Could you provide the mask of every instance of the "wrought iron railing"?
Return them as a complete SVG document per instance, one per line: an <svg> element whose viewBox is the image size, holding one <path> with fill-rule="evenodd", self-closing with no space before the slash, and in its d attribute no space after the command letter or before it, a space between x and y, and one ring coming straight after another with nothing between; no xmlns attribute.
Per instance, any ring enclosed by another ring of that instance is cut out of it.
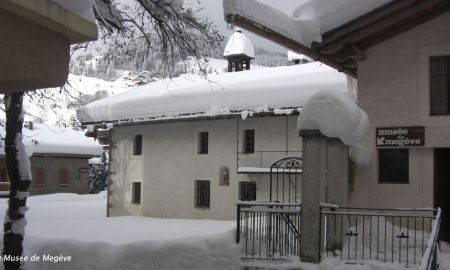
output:
<svg viewBox="0 0 450 270"><path fill-rule="evenodd" d="M376 209L354 208L338 208L322 207L321 212L321 229L323 242L321 244L321 253L326 257L335 257L348 262L361 262L367 260L374 260L402 264L406 266L419 265L426 254L427 246L433 227L433 223L437 218L435 209Z"/></svg>
<svg viewBox="0 0 450 270"><path fill-rule="evenodd" d="M237 202L237 230L236 239L237 243L242 243L243 255L243 259L282 259L288 256L293 255L299 256L300 252L300 204L296 203L285 204L269 202Z"/></svg>

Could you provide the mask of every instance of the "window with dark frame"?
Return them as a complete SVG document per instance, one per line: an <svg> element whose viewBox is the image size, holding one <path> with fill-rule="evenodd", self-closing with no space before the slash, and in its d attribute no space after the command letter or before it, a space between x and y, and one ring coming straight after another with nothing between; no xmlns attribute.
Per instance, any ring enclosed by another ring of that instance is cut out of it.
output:
<svg viewBox="0 0 450 270"><path fill-rule="evenodd" d="M133 182L132 185L132 203L135 204L141 204L141 182Z"/></svg>
<svg viewBox="0 0 450 270"><path fill-rule="evenodd" d="M68 176L68 170L66 169L61 169L59 173L59 179L60 177L59 181L60 180L59 182L60 186L67 186L69 185Z"/></svg>
<svg viewBox="0 0 450 270"><path fill-rule="evenodd" d="M195 183L195 208L210 208L210 181L208 180L196 180Z"/></svg>
<svg viewBox="0 0 450 270"><path fill-rule="evenodd" d="M239 187L239 200L244 201L256 201L256 183L254 182L240 182Z"/></svg>
<svg viewBox="0 0 450 270"><path fill-rule="evenodd" d="M244 146L243 152L246 153L251 154L249 153L254 153L255 149L255 130L253 129L247 129L245 130L244 131L244 142L243 146Z"/></svg>
<svg viewBox="0 0 450 270"><path fill-rule="evenodd" d="M450 56L440 56L436 57L430 57L430 107L431 115L450 114Z"/></svg>
<svg viewBox="0 0 450 270"><path fill-rule="evenodd" d="M133 145L133 155L142 155L142 135L135 135Z"/></svg>
<svg viewBox="0 0 450 270"><path fill-rule="evenodd" d="M379 149L378 152L379 181L379 183L396 184L409 184L409 150L405 148L406 149Z"/></svg>
<svg viewBox="0 0 450 270"><path fill-rule="evenodd" d="M209 133L207 132L199 132L198 137L198 154L208 154L208 150L209 144L208 146L209 140Z"/></svg>
<svg viewBox="0 0 450 270"><path fill-rule="evenodd" d="M35 186L44 186L45 184L45 175L44 170L40 169L38 169L37 171L36 169L36 173Z"/></svg>

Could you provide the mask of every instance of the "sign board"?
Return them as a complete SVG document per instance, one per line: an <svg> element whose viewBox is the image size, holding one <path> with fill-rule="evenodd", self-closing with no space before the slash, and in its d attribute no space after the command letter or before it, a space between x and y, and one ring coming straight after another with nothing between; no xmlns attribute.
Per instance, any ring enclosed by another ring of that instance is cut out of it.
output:
<svg viewBox="0 0 450 270"><path fill-rule="evenodd" d="M388 127L376 128L376 147L402 147L421 146L425 146L425 128L422 126L417 126L413 127Z"/></svg>

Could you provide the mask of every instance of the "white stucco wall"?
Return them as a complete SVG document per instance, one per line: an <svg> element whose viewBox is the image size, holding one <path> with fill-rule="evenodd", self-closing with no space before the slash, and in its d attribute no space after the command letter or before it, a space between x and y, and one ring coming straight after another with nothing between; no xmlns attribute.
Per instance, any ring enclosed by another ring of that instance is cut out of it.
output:
<svg viewBox="0 0 450 270"><path fill-rule="evenodd" d="M369 131L363 142L371 151L371 163L369 168L357 169L354 190L351 194L351 204L356 206L375 207L422 207L433 206L433 147L450 147L450 116L430 116L429 63L429 56L450 55L450 13L447 12L435 18L370 48L366 51L367 59L358 63L358 92L359 104L368 114L371 120ZM425 126L425 147L410 148L409 167L409 184L378 184L378 154L375 145L375 127L390 127L393 126Z"/></svg>
<svg viewBox="0 0 450 270"><path fill-rule="evenodd" d="M301 140L296 131L296 116L277 116L260 118L190 121L114 127L112 135L113 147L111 151L111 178L113 182L110 188L110 216L127 215L142 215L155 217L176 218L234 219L236 214L235 202L239 199L239 181L251 181L246 174L237 174L237 151L242 151L243 129L255 129L255 151L285 151L287 144L288 150L300 151L301 145ZM194 208L194 192L195 180L210 180L210 209ZM251 177L257 184L257 199L268 199L268 193L264 188L268 183L268 176L256 174ZM206 156L197 154L198 133L202 131L209 131L209 152ZM255 166L261 162L259 153L245 155L239 155L239 166ZM132 186L133 181L142 182L142 197L140 205L131 204ZM143 154L139 156L132 156L133 137L138 134L143 134ZM228 166L230 174L230 186L219 186L219 171L222 166ZM264 154L264 164L271 164L285 155L278 152L278 155Z"/></svg>

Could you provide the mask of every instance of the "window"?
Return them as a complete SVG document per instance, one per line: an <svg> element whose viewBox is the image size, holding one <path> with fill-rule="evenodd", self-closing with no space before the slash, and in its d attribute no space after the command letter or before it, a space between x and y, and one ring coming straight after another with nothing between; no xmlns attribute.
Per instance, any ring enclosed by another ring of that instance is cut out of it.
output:
<svg viewBox="0 0 450 270"><path fill-rule="evenodd" d="M141 182L133 182L132 185L132 203L135 204L141 204Z"/></svg>
<svg viewBox="0 0 450 270"><path fill-rule="evenodd" d="M198 154L208 154L208 149L209 133L207 132L200 132L198 136Z"/></svg>
<svg viewBox="0 0 450 270"><path fill-rule="evenodd" d="M0 169L0 182L8 182L7 176L7 172L6 169Z"/></svg>
<svg viewBox="0 0 450 270"><path fill-rule="evenodd" d="M254 182L240 182L239 189L239 200L244 201L256 201L256 183Z"/></svg>
<svg viewBox="0 0 450 270"><path fill-rule="evenodd" d="M133 145L133 155L142 155L142 135L135 135Z"/></svg>
<svg viewBox="0 0 450 270"><path fill-rule="evenodd" d="M60 186L67 186L69 185L68 178L68 170L66 169L61 169L59 173L59 175L60 183L59 181Z"/></svg>
<svg viewBox="0 0 450 270"><path fill-rule="evenodd" d="M379 155L379 160L378 164L379 168L379 183L404 184L409 184L409 149L380 149L378 153Z"/></svg>
<svg viewBox="0 0 450 270"><path fill-rule="evenodd" d="M430 57L430 79L431 101L431 115L442 114L449 114L450 112L450 56L441 56L437 57Z"/></svg>
<svg viewBox="0 0 450 270"><path fill-rule="evenodd" d="M209 208L210 206L210 181L202 180L196 180L195 183L195 207L198 208Z"/></svg>
<svg viewBox="0 0 450 270"><path fill-rule="evenodd" d="M243 148L244 146L243 152L246 153L254 153L255 135L255 130L251 129L246 129L248 130L244 130L244 141Z"/></svg>
<svg viewBox="0 0 450 270"><path fill-rule="evenodd" d="M36 172L35 186L44 186L45 182L45 177L44 170L40 169L39 168Z"/></svg>

